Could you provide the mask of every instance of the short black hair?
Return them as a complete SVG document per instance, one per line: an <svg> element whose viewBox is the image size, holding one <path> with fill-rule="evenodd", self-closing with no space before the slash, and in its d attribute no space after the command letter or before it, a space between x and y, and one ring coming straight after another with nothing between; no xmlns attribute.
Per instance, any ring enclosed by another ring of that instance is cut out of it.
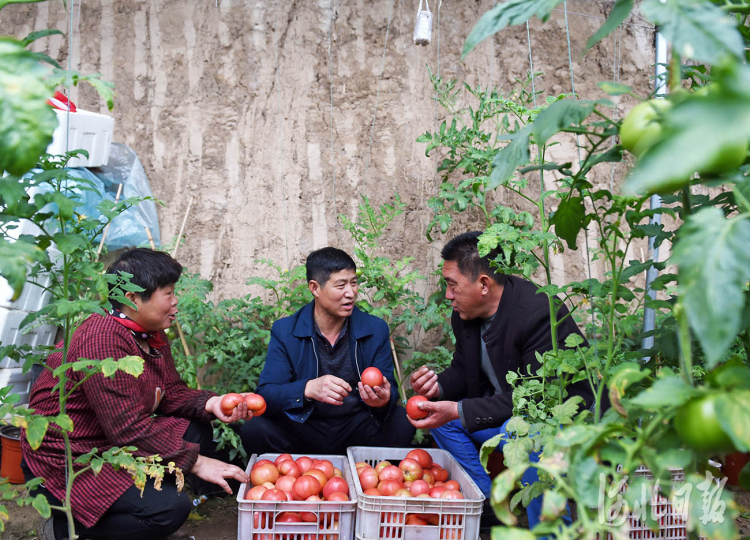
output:
<svg viewBox="0 0 750 540"><path fill-rule="evenodd" d="M107 269L107 274L119 275L121 271L132 275L130 282L144 289L138 293L143 301L147 301L158 288L174 284L179 280L183 267L167 253L145 248L126 249ZM119 308L122 303L110 298L113 307ZM110 291L115 287L115 283L109 283Z"/></svg>
<svg viewBox="0 0 750 540"><path fill-rule="evenodd" d="M322 288L332 274L347 269L356 270L356 265L353 259L344 251L333 247L326 247L309 253L306 262L306 276L308 282L315 280Z"/></svg>
<svg viewBox="0 0 750 540"><path fill-rule="evenodd" d="M461 273L475 281L482 272L493 278L495 282L502 285L506 282L506 275L497 272L491 265L491 261L495 260L501 253L500 246L496 247L492 250L484 257L480 257L478 249L479 238L483 233L480 231L471 231L462 234L450 240L443 248L441 252L441 256L443 260L456 262Z"/></svg>

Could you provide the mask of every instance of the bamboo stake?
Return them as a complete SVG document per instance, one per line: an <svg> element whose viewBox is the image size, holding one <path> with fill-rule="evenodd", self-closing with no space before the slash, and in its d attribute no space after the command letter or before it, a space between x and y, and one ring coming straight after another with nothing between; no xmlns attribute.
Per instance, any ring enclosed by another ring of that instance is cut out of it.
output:
<svg viewBox="0 0 750 540"><path fill-rule="evenodd" d="M176 256L186 224L188 217L189 213L193 203L194 197L192 194L185 214L183 220L171 257L176 258Z"/></svg>
<svg viewBox="0 0 750 540"><path fill-rule="evenodd" d="M401 371L394 342L392 338L389 338L390 344L394 366L396 370L397 377L399 390L401 394L402 402L405 403L406 399L405 391L403 388L403 383Z"/></svg>
<svg viewBox="0 0 750 540"><path fill-rule="evenodd" d="M105 227L103 232L101 241L97 251L97 261L102 251L108 232L109 228L111 224L111 220ZM121 195L123 188L124 183L119 185L115 200L115 205L117 204Z"/></svg>

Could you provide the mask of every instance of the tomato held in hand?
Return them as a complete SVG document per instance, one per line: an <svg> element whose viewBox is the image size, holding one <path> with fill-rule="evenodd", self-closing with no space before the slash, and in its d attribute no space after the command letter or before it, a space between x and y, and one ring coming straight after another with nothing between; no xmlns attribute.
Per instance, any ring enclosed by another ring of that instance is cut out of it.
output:
<svg viewBox="0 0 750 540"><path fill-rule="evenodd" d="M411 418L415 420L422 419L427 417L429 413L419 408L419 403L429 401L426 397L419 395L412 396L407 402L406 407L407 415Z"/></svg>
<svg viewBox="0 0 750 540"><path fill-rule="evenodd" d="M266 408L266 403L264 399L260 394L251 393L245 396L244 400L248 408L248 409L252 411L254 416L260 416L265 412Z"/></svg>
<svg viewBox="0 0 750 540"><path fill-rule="evenodd" d="M716 452L721 453L735 451L731 440L721 427L715 408L717 395L708 395L690 400L678 410L674 420L674 426L680 439L690 448L699 452L712 453Z"/></svg>
<svg viewBox="0 0 750 540"><path fill-rule="evenodd" d="M368 367L362 372L361 377L361 381L363 384L371 387L380 386L383 384L383 376L381 372L378 368L372 367Z"/></svg>
<svg viewBox="0 0 750 540"><path fill-rule="evenodd" d="M243 402L245 398L241 395L236 393L226 393L222 398L220 403L220 407L224 415L231 416L236 406Z"/></svg>

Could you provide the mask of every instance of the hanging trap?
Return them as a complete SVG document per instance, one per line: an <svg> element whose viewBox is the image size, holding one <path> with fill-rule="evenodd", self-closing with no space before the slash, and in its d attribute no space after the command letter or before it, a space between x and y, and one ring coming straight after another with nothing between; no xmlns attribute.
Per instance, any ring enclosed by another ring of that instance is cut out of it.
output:
<svg viewBox="0 0 750 540"><path fill-rule="evenodd" d="M427 0L424 0L427 9L422 9L422 0L420 0L418 10L416 22L413 37L414 44L424 46L429 45L431 41L432 23L432 14L429 10L429 5Z"/></svg>

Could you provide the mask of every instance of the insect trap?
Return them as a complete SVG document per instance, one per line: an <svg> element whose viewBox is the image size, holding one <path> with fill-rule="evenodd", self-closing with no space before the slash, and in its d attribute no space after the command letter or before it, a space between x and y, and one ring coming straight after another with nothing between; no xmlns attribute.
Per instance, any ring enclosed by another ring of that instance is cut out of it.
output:
<svg viewBox="0 0 750 540"><path fill-rule="evenodd" d="M432 14L429 9L429 5L427 0L424 1L426 9L423 9L423 0L421 0L420 0L417 15L413 38L414 45L428 46L431 42L432 24Z"/></svg>

